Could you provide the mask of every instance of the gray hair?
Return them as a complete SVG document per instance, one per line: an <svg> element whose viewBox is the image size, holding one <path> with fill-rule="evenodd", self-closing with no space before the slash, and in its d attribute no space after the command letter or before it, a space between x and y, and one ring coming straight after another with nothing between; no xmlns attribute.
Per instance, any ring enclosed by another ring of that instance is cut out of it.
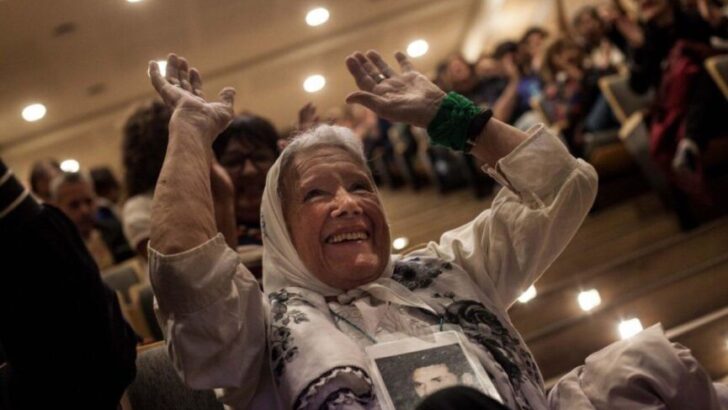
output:
<svg viewBox="0 0 728 410"><path fill-rule="evenodd" d="M58 201L58 192L61 186L62 185L68 183L75 183L82 182L87 183L93 193L93 183L89 175L84 172L62 172L51 180L49 188L50 193L50 197L52 201Z"/></svg>
<svg viewBox="0 0 728 410"><path fill-rule="evenodd" d="M278 195L283 201L284 186L289 170L293 163L296 156L300 153L322 147L335 147L340 148L349 153L357 163L363 167L371 179L373 179L371 175L363 149L363 145L360 139L355 136L350 129L342 126L324 125L319 125L296 136L282 152L280 160L280 168L278 186Z"/></svg>

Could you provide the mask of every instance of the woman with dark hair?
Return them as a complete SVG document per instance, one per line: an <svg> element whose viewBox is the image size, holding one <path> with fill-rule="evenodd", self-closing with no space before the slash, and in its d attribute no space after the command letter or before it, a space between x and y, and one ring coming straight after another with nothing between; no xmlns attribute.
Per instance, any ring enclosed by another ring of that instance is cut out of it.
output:
<svg viewBox="0 0 728 410"><path fill-rule="evenodd" d="M230 125L217 139L213 149L220 163L214 162L211 168L211 181L217 198L224 196L234 197L234 207L227 207L228 201L215 201L217 225L231 247L235 248L239 245L260 245L260 203L267 171L277 157L278 133L269 121L253 114L243 114L234 120ZM167 149L170 115L169 109L159 101L155 101L140 108L128 119L124 129L123 152L123 161L129 198L123 208L124 231L131 244L140 255L146 257L146 248L150 234L152 197Z"/></svg>
<svg viewBox="0 0 728 410"><path fill-rule="evenodd" d="M235 214L237 245L260 245L262 241L260 235L260 205L267 172L277 158L278 152L277 146L279 135L273 125L265 118L250 113L246 113L234 119L224 132L220 134L213 145L213 150L218 161L230 177L235 193Z"/></svg>
<svg viewBox="0 0 728 410"><path fill-rule="evenodd" d="M122 159L124 170L124 179L126 186L128 198L123 207L122 216L124 232L132 247L139 255L146 256L146 248L150 233L151 222L150 217L153 191L160 172L166 151L168 138L168 125L171 113L165 104L158 101L154 101L137 109L128 119L124 127L122 147Z"/></svg>

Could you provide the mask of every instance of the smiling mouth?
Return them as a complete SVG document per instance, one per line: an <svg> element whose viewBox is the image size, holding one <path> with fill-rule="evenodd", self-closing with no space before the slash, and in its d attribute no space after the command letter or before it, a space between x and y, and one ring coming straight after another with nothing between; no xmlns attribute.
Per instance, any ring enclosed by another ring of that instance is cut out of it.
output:
<svg viewBox="0 0 728 410"><path fill-rule="evenodd" d="M326 238L325 243L330 244L337 244L347 242L366 240L370 237L369 233L365 231L354 232L344 233L332 235Z"/></svg>

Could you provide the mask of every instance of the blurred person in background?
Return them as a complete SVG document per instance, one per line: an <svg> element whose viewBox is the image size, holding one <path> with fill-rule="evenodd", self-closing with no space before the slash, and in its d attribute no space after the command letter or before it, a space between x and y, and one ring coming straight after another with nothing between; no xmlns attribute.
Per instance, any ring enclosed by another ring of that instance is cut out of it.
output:
<svg viewBox="0 0 728 410"><path fill-rule="evenodd" d="M543 61L547 39L549 35L546 30L538 26L534 26L526 30L518 42L519 48L517 62L521 76L518 89L518 95L517 110L524 112L531 110L532 106L532 100L540 96L542 89L542 81L540 76L540 72ZM526 124L516 126L523 130L538 123L532 119Z"/></svg>
<svg viewBox="0 0 728 410"><path fill-rule="evenodd" d="M145 259L151 223L150 218L152 197L166 151L168 136L168 125L171 113L165 105L157 100L138 108L128 119L123 129L122 156L122 161L124 169L124 179L128 197L122 208L122 217L124 232L134 250Z"/></svg>
<svg viewBox="0 0 728 410"><path fill-rule="evenodd" d="M684 6L674 0L637 0L642 24L642 42L635 47L630 67L630 86L635 92L643 93L652 88L657 91L655 102L648 116L652 155L678 187L685 192L700 195L703 186L700 156L711 138L728 134L728 127L722 117L728 112L728 103L704 68L705 59L720 52L711 46L711 37L728 38L728 17L721 13L719 5L709 0L700 0Z"/></svg>
<svg viewBox="0 0 728 410"><path fill-rule="evenodd" d="M53 178L62 172L58 161L54 159L50 158L34 163L31 169L29 182L31 191L40 199L44 201L50 201L50 183Z"/></svg>
<svg viewBox="0 0 728 410"><path fill-rule="evenodd" d="M249 267L259 276L258 262L261 244L259 214L260 201L267 171L277 157L279 136L272 124L264 118L248 113L237 117L219 137L213 149L216 160L211 164L210 176L215 195L215 213L217 226L231 248L243 252ZM124 129L123 152L123 161L125 168L125 177L129 198L123 206L123 220L125 234L138 254L146 258L151 225L151 207L153 194L167 148L170 113L166 106L157 100L138 109L129 118Z"/></svg>
<svg viewBox="0 0 728 410"><path fill-rule="evenodd" d="M560 38L550 45L546 52L542 73L544 88L540 105L549 122L559 130L566 140L573 155L580 155L583 147L582 135L584 117L596 98L592 95L598 91L597 82L598 77L584 67L585 54L580 46L568 38Z"/></svg>
<svg viewBox="0 0 728 410"><path fill-rule="evenodd" d="M116 220L99 219L97 213L96 197L90 178L81 172L71 173L64 172L54 178L51 184L51 202L61 210L76 226L89 252L102 270L135 256L124 236L121 227Z"/></svg>
<svg viewBox="0 0 728 410"><path fill-rule="evenodd" d="M518 87L521 77L516 63L518 48L518 43L511 41L505 41L497 45L491 55L483 54L475 64L475 73L480 81L485 103L492 108L494 117L502 121L512 124L523 114L522 107L518 107Z"/></svg>
<svg viewBox="0 0 728 410"><path fill-rule="evenodd" d="M116 293L103 284L98 268L89 254L75 224L54 206L37 201L17 179L0 158L0 246L3 250L3 268L0 277L0 351L4 351L4 357L0 357L0 408L7 410L53 408L116 409L124 391L134 378L137 337L123 318Z"/></svg>
<svg viewBox="0 0 728 410"><path fill-rule="evenodd" d="M121 195L121 186L110 168L106 166L98 166L90 169L89 174L93 182L93 187L97 197L98 219L115 219L119 223L119 212L118 205Z"/></svg>
<svg viewBox="0 0 728 410"><path fill-rule="evenodd" d="M251 113L245 113L235 118L216 140L213 149L216 159L229 176L234 189L235 236L237 237L237 245L262 245L260 225L260 205L266 177L268 171L278 156L278 147L279 135L272 123L266 119Z"/></svg>

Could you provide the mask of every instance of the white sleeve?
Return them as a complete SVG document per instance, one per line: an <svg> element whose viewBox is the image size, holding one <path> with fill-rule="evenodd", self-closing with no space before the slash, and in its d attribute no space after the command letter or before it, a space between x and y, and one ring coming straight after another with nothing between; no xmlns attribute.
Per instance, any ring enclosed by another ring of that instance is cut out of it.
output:
<svg viewBox="0 0 728 410"><path fill-rule="evenodd" d="M488 293L494 292L506 309L511 306L525 289L537 280L566 247L585 218L595 199L597 188L597 175L592 166L571 156L563 144L541 125L529 131L529 138L496 164L495 169L490 168L485 171L504 186L494 200L490 209L484 211L471 222L443 234L438 243L432 242L427 247L428 251L462 266L479 286Z"/></svg>
<svg viewBox="0 0 728 410"><path fill-rule="evenodd" d="M141 242L148 240L150 236L151 220L152 195L148 194L141 194L130 198L126 201L122 209L122 221L124 234L134 250L136 250Z"/></svg>
<svg viewBox="0 0 728 410"><path fill-rule="evenodd" d="M185 384L194 389L224 388L233 390L238 404L248 402L253 398L267 362L266 345L266 303L258 283L252 275L240 262L236 253L228 247L222 235L218 234L215 238L193 249L175 255L163 255L149 247L149 261L151 281L158 304L157 316L164 333L172 363Z"/></svg>

